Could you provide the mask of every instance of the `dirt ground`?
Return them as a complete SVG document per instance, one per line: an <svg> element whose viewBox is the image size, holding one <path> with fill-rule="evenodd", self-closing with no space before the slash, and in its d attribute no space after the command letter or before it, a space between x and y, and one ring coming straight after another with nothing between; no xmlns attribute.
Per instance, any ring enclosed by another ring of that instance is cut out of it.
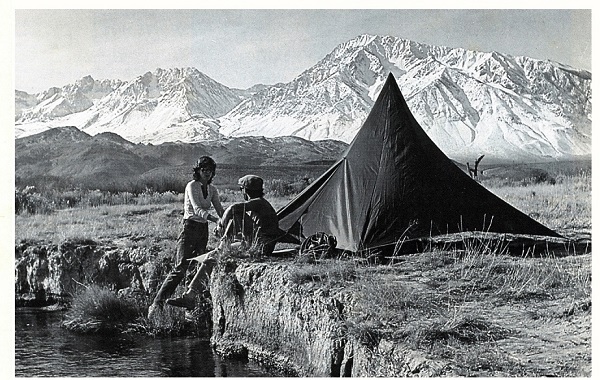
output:
<svg viewBox="0 0 600 380"><path fill-rule="evenodd" d="M438 358L441 352L449 364L451 374L459 376L548 377L590 377L592 368L591 344L592 328L591 297L574 297L573 294L590 294L590 291L579 293L555 289L543 296L532 295L502 302L496 297L481 297L476 300L467 301L460 305L460 314L472 316L484 321L489 329L501 333L495 333L496 337L463 345L450 343L441 351L433 352L430 356ZM408 259L404 263L404 271L395 278L412 287L415 292L431 293L431 288L426 285L431 279L439 275L439 270L431 270ZM589 275L591 271L591 253L565 257L556 261L556 265L561 265L561 270L577 275ZM445 294L438 294L441 299Z"/></svg>

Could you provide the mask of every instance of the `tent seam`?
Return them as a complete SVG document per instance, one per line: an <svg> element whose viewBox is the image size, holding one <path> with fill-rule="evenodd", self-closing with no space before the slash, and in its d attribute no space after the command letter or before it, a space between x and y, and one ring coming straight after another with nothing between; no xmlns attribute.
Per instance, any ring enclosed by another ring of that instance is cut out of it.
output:
<svg viewBox="0 0 600 380"><path fill-rule="evenodd" d="M361 231L360 242L361 246L365 240L366 236L366 230L368 227L371 217L370 215L371 213L374 197L376 186L380 177L381 164L384 151L382 143L382 149L380 149L380 154L378 162L378 167L377 172L369 201L365 223L363 226L363 231ZM390 123L389 118L386 118L385 123L385 129L383 130L388 130ZM387 109L389 112L390 106L390 99L388 98ZM385 140L385 136L383 136L382 141L383 143Z"/></svg>

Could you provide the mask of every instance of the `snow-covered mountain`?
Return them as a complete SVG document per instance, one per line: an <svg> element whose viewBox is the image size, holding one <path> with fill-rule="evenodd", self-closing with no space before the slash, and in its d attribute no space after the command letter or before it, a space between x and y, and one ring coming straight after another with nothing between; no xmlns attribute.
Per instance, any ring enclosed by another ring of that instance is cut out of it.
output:
<svg viewBox="0 0 600 380"><path fill-rule="evenodd" d="M110 80L96 81L91 76L87 76L73 83L60 88L54 87L36 95L31 95L21 91L16 91L16 119L24 123L31 121L46 121L86 110L90 107L98 100L109 94L119 87L123 82L119 80Z"/></svg>
<svg viewBox="0 0 600 380"><path fill-rule="evenodd" d="M156 143L179 140L189 142L195 142L222 138L215 118L223 115L241 101L248 93L241 90L232 89L218 83L194 68L174 69L159 69L149 72L129 82L123 82L96 101L91 101L84 97L77 103L65 101L67 90L57 88L54 103L60 101L69 104L76 104L79 108L70 112L57 113L54 108L50 108L42 102L31 109L24 110L16 122L16 136L20 137L33 134L29 132L62 126L74 126L92 135L104 132L114 132L133 142L149 142ZM32 112L38 112L39 117L34 117Z"/></svg>
<svg viewBox="0 0 600 380"><path fill-rule="evenodd" d="M220 120L222 134L238 136L260 134L268 136L293 135L311 139L335 138L349 142L363 123L389 72L393 73L412 113L435 143L450 157L476 157L484 152L487 157L510 159L565 158L591 154L591 73L552 62L496 53L486 53L428 45L398 38L363 35L339 46L322 60L289 83L273 86L244 101Z"/></svg>
<svg viewBox="0 0 600 380"><path fill-rule="evenodd" d="M513 160L570 159L591 154L591 73L554 62L512 56L495 52L488 53L428 45L394 37L362 35L339 46L315 65L290 82L270 86L258 85L246 90L232 89L220 84L193 68L161 70L147 73L129 82L110 82L113 89L104 94L98 90L95 97L82 89L78 98L65 88L55 89L53 97L16 92L16 138L26 136L52 127L72 125L92 135L102 132L115 132L133 142L160 143L170 141L197 142L233 137L257 135L269 137L296 136L311 140L334 139L350 142L364 121L389 72L393 73L414 116L437 145L452 158L472 158L484 153L489 158Z"/></svg>
<svg viewBox="0 0 600 380"><path fill-rule="evenodd" d="M108 80L96 81L89 75L73 83L59 88L53 87L34 96L22 91L15 91L15 104L16 136L34 134L55 126L53 122L57 121L60 126L64 118L77 114L88 109L101 99L116 90L123 82L119 80ZM25 130L21 129L20 125L24 126Z"/></svg>

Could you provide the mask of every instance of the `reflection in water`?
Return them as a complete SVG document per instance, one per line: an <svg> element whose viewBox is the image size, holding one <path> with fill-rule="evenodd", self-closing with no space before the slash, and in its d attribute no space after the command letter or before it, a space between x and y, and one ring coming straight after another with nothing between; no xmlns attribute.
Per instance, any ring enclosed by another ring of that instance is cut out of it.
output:
<svg viewBox="0 0 600 380"><path fill-rule="evenodd" d="M229 360L222 360L214 356L207 338L153 338L141 335L129 336L79 335L60 328L61 312L46 312L34 309L17 308L15 313L15 375L31 377L53 376L70 377L98 376L107 377L235 377L274 376L255 364Z"/></svg>

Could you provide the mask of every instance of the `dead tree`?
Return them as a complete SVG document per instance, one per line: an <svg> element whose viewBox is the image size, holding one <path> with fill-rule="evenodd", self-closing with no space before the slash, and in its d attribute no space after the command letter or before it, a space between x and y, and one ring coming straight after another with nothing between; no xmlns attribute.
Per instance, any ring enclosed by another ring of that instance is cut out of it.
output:
<svg viewBox="0 0 600 380"><path fill-rule="evenodd" d="M469 162L467 162L467 166L468 172L471 177L472 178L476 178L478 175L478 168L479 164L483 158L484 156L485 155L481 155L475 162L474 168L471 168Z"/></svg>

